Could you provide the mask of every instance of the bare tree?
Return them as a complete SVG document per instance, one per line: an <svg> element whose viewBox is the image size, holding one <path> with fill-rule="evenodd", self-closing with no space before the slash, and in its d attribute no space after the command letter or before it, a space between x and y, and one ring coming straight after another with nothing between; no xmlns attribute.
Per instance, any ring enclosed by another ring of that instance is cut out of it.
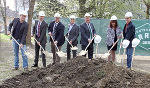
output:
<svg viewBox="0 0 150 88"><path fill-rule="evenodd" d="M28 45L31 45L31 29L32 23L33 13L35 2L35 0L29 0L29 4L28 17L28 25L29 23L28 27L28 31L26 40Z"/></svg>
<svg viewBox="0 0 150 88"><path fill-rule="evenodd" d="M6 23L6 17L8 17L6 16L6 9L8 9L6 8L6 0L3 0L3 6L2 6L1 0L0 0L0 4L1 6L0 6L1 14L3 18L3 22L4 22L5 34L7 34L7 23ZM3 7L4 6L4 7Z"/></svg>
<svg viewBox="0 0 150 88"><path fill-rule="evenodd" d="M150 0L143 0L145 5L146 5L146 9L147 7L146 12L146 19L149 19L150 17Z"/></svg>

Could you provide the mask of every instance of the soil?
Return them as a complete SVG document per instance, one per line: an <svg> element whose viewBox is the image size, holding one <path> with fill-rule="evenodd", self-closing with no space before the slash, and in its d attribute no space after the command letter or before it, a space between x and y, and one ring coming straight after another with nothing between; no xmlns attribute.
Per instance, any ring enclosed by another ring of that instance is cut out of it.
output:
<svg viewBox="0 0 150 88"><path fill-rule="evenodd" d="M34 70L28 72L24 72L10 79L5 80L3 84L1 86L0 84L0 88L150 88L150 75L123 68L124 67L117 66L100 58L96 60L95 59L89 62L88 59L87 59L83 57L78 57L76 58L71 60L67 62L54 65L49 65L45 68L34 69Z"/></svg>

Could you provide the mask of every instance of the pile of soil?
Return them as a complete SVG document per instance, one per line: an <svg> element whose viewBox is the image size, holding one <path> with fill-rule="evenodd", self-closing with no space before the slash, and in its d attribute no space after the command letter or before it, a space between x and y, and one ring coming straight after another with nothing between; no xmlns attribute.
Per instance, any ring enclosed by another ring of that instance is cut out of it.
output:
<svg viewBox="0 0 150 88"><path fill-rule="evenodd" d="M83 57L76 57L78 58L68 61L69 62L53 65L54 66L50 65L49 66L45 68L35 69L32 71L28 71L30 72L23 73L5 81L4 82L0 87L1 88L150 88L150 76L149 74L145 74L126 69L122 67L117 66L102 59L94 60L93 60L89 62L87 61L89 60Z"/></svg>

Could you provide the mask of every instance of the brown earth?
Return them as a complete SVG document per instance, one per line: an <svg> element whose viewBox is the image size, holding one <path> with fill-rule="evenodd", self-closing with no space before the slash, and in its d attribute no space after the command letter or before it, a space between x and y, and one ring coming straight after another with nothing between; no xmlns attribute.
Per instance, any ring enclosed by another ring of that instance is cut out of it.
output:
<svg viewBox="0 0 150 88"><path fill-rule="evenodd" d="M122 67L118 66L115 65L104 60L99 58L98 60L93 60L89 62L87 61L89 60L83 57L77 57L77 58L64 63L54 65L50 65L45 68L35 69L32 71L22 73L10 79L5 80L3 84L0 87L1 88L150 88L150 75L130 70L128 70Z"/></svg>

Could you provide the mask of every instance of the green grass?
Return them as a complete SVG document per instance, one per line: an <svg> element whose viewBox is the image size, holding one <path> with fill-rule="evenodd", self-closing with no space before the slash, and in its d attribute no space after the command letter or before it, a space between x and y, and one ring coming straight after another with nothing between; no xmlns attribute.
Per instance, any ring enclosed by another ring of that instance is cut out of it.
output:
<svg viewBox="0 0 150 88"><path fill-rule="evenodd" d="M9 35L7 35L0 33L0 41L5 42L10 42L10 40L11 36Z"/></svg>

